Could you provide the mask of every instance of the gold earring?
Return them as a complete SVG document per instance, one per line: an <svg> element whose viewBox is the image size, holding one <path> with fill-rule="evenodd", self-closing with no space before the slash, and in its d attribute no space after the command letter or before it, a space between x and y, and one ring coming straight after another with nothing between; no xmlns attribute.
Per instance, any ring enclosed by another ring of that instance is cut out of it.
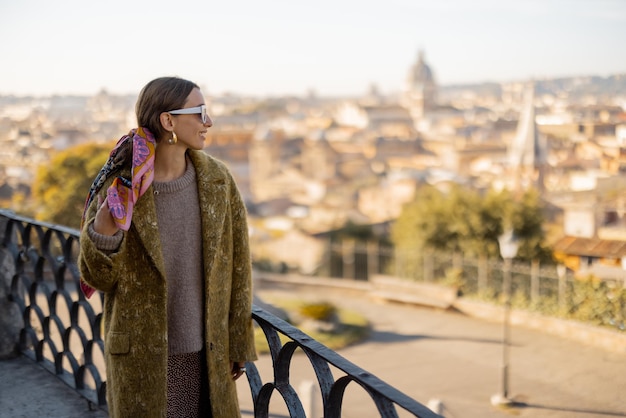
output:
<svg viewBox="0 0 626 418"><path fill-rule="evenodd" d="M172 145L176 144L178 140L177 136L173 130L172 132L172 137L168 139L168 142L171 146Z"/></svg>

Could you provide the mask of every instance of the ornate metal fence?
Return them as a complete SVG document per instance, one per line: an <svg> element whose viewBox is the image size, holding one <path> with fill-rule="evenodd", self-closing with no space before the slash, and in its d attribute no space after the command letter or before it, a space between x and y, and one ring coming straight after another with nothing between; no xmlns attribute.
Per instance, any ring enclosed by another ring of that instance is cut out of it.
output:
<svg viewBox="0 0 626 418"><path fill-rule="evenodd" d="M79 274L76 264L79 234L77 230L40 222L0 209L0 216L6 223L0 250L9 252L15 264L15 270L11 278L10 300L18 305L23 315L23 325L20 336L20 348L23 353L46 368L92 403L106 409L106 391L103 336L101 330L103 295L87 300L79 289ZM254 404L254 417L268 417L270 401L275 391L282 397L291 417L305 417L302 401L290 382L290 361L297 348L303 349L315 372L322 396L323 416L327 418L340 417L345 389L353 382L363 388L371 398L381 417L398 417L397 407L421 418L433 418L439 416L426 407L355 365L292 326L255 305L251 316L265 333L270 350L274 373L274 381L263 382L254 363L247 364L247 374ZM331 364L343 374L336 379L331 371ZM283 344L279 335L284 335L289 341Z"/></svg>
<svg viewBox="0 0 626 418"><path fill-rule="evenodd" d="M20 347L23 353L50 371L94 404L105 405L104 363L103 359L104 345L101 333L102 305L102 294L88 302L79 290L79 275L75 261L78 250L78 231L60 226L37 222L0 209L0 216L7 220L2 242L2 249L10 253L15 263L15 270L10 282L10 300L18 305L22 313L23 325L20 334Z"/></svg>
<svg viewBox="0 0 626 418"><path fill-rule="evenodd" d="M463 296L499 304L503 303L504 264L502 260L466 257L459 253L446 253L430 251L394 251L390 248L373 246L335 243L327 249L331 266L329 270L331 277L357 279L380 273L416 282L437 283L457 287ZM592 279L577 278L562 265L552 265L540 266L538 262L513 262L511 269L511 302L514 308L535 312L548 316L576 320L615 329L621 332L626 331L626 279Z"/></svg>
<svg viewBox="0 0 626 418"><path fill-rule="evenodd" d="M274 372L274 381L263 384L254 363L247 364L247 374L251 389L256 417L268 417L269 402L273 392L278 391L283 398L292 417L305 417L303 406L290 381L289 374L291 358L297 348L301 348L307 356L315 372L322 393L323 417L332 418L341 416L343 396L346 388L351 382L355 382L369 394L381 417L398 417L396 407L400 407L418 417L435 417L439 415L365 371L289 324L256 306L253 310L253 317L263 330L266 336L270 349ZM346 374L335 380L329 365L333 365ZM292 340L282 345L279 333Z"/></svg>

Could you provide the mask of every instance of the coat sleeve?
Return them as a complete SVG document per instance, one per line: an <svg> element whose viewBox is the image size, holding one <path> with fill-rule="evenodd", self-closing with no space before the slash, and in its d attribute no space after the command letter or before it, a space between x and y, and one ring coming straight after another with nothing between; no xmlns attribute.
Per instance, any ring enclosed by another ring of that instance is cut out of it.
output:
<svg viewBox="0 0 626 418"><path fill-rule="evenodd" d="M117 271L120 264L115 262L120 256L120 252L124 252L124 238L117 252L111 253L98 249L95 242L91 239L88 229L94 220L97 208L97 199L93 199L86 215L85 221L80 236L80 250L78 258L78 264L81 276L84 281L95 289L106 292L112 290L115 286L119 275Z"/></svg>
<svg viewBox="0 0 626 418"><path fill-rule="evenodd" d="M252 302L252 285L251 262L247 221L247 215L244 203L234 181L231 176L231 194L230 198L231 202L233 232L233 250L232 287L229 320L229 340L236 343L230 345L230 351L229 355L231 361L252 361L257 359L254 341L254 333L251 314Z"/></svg>

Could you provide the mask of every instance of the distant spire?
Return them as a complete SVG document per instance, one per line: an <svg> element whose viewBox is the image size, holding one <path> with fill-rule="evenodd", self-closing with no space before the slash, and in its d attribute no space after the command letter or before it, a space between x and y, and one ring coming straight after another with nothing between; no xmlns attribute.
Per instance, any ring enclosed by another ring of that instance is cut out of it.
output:
<svg viewBox="0 0 626 418"><path fill-rule="evenodd" d="M510 168L515 172L515 176L518 177L530 171L539 171L537 180L539 188L543 189L543 172L547 159L547 148L544 137L539 134L535 118L534 93L535 88L534 83L530 82L525 88L524 93L524 101L517 127L516 134L512 142L508 152L508 159Z"/></svg>

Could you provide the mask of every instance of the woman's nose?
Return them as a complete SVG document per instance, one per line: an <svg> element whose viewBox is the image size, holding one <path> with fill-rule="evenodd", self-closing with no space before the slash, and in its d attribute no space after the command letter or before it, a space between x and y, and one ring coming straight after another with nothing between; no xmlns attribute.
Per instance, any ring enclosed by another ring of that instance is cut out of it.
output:
<svg viewBox="0 0 626 418"><path fill-rule="evenodd" d="M208 115L207 114L207 118L205 123L203 124L207 127L212 127L213 123L213 122L210 116Z"/></svg>

